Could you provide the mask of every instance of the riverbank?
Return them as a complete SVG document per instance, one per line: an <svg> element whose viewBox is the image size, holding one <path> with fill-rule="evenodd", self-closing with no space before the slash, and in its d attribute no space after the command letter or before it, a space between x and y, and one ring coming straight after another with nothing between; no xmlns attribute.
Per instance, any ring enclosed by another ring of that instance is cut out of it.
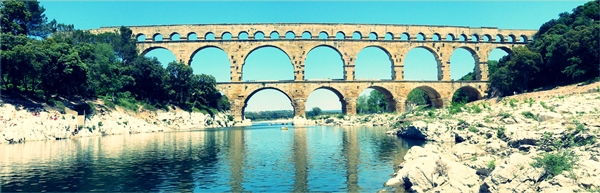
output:
<svg viewBox="0 0 600 193"><path fill-rule="evenodd" d="M53 140L94 136L173 131L182 130L199 129L251 125L251 122L236 122L227 113L219 113L212 116L198 112L187 112L177 108L173 108L168 111L161 110L149 111L141 109L137 112L128 111L117 106L113 109L104 106L102 100L90 101L95 107L97 114L87 118L67 106L64 113L43 103L37 103L20 99L3 97L0 103L0 133L2 137L1 143L19 143L28 141L47 140Z"/></svg>
<svg viewBox="0 0 600 193"><path fill-rule="evenodd" d="M429 141L424 147L416 146L411 148L404 157L405 162L399 166L391 179L385 182L385 186L399 188L417 192L579 192L600 191L600 93L600 82L589 84L580 84L561 87L550 90L521 94L508 97L476 101L464 106L455 106L432 110L417 110L401 114L360 115L339 117L322 117L315 120L295 120L295 123L310 125L329 125L348 126L363 125L392 127L388 134Z"/></svg>

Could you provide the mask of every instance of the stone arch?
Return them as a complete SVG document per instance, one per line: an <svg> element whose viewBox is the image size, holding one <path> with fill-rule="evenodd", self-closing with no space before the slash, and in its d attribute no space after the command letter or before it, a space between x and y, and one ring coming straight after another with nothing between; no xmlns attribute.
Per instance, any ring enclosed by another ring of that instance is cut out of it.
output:
<svg viewBox="0 0 600 193"><path fill-rule="evenodd" d="M204 49L209 48L216 48L223 51L224 52L228 55L230 54L226 52L223 48L213 45L206 45L201 47L193 51L189 57L190 57L188 63L186 64L191 64L194 56L199 52ZM230 63L231 66L231 58L228 57L228 59Z"/></svg>
<svg viewBox="0 0 600 193"><path fill-rule="evenodd" d="M356 62L357 62L359 58L359 54L365 49L370 48L377 48L384 52L387 56L390 63L390 66L389 66L391 70L390 72L391 72L390 76L387 78L392 79L394 74L395 74L394 69L394 61L392 57L392 54L386 48L379 45L368 45L359 50L356 56L356 60L354 62L355 64L355 75L359 68L356 67ZM356 74L355 76L354 74L355 78L356 78Z"/></svg>
<svg viewBox="0 0 600 193"><path fill-rule="evenodd" d="M455 41L456 40L456 36L455 38L454 34L450 33L448 34L447 35L445 39L447 41Z"/></svg>
<svg viewBox="0 0 600 193"><path fill-rule="evenodd" d="M460 34L459 39L460 42L467 42L468 40L468 39L467 35L463 34Z"/></svg>
<svg viewBox="0 0 600 193"><path fill-rule="evenodd" d="M292 31L287 31L284 36L284 39L296 39L296 34Z"/></svg>
<svg viewBox="0 0 600 193"><path fill-rule="evenodd" d="M269 39L273 40L274 39L281 39L280 35L278 31L272 31L269 35Z"/></svg>
<svg viewBox="0 0 600 193"><path fill-rule="evenodd" d="M334 39L343 39L341 40L346 39L346 36L344 32L340 31L339 31L337 32L336 33L336 38Z"/></svg>
<svg viewBox="0 0 600 193"><path fill-rule="evenodd" d="M375 32L370 32L369 35L369 40L377 40L379 37L377 33Z"/></svg>
<svg viewBox="0 0 600 193"><path fill-rule="evenodd" d="M441 35L438 33L434 33L432 36L431 40L434 41L441 41L442 39L441 40Z"/></svg>
<svg viewBox="0 0 600 193"><path fill-rule="evenodd" d="M519 42L526 43L528 43L529 40L527 36L525 35L520 35L519 38Z"/></svg>
<svg viewBox="0 0 600 193"><path fill-rule="evenodd" d="M360 40L364 37L362 37L363 35L358 31L354 31L352 34L352 39L355 40Z"/></svg>
<svg viewBox="0 0 600 193"><path fill-rule="evenodd" d="M419 41L426 41L426 37L427 38L424 33L420 32L416 35L416 39L414 40Z"/></svg>
<svg viewBox="0 0 600 193"><path fill-rule="evenodd" d="M187 37L187 40L198 40L197 33L193 32L189 32L191 33L188 33L186 37Z"/></svg>
<svg viewBox="0 0 600 193"><path fill-rule="evenodd" d="M483 96L481 91L471 86L463 86L459 88L454 90L453 91L451 96L455 97L454 96L460 91L464 91L462 92L468 97L467 102L471 102L477 100L483 99ZM453 101L454 103L454 98L452 98Z"/></svg>
<svg viewBox="0 0 600 193"><path fill-rule="evenodd" d="M516 42L516 38L514 34L510 34L507 36L508 38L507 42L513 43Z"/></svg>
<svg viewBox="0 0 600 193"><path fill-rule="evenodd" d="M492 39L491 35L487 34L484 34L483 37L483 41L486 42L491 42L492 40Z"/></svg>
<svg viewBox="0 0 600 193"><path fill-rule="evenodd" d="M329 34L325 31L321 31L320 33L319 31L318 38L319 39L329 39Z"/></svg>
<svg viewBox="0 0 600 193"><path fill-rule="evenodd" d="M410 35L408 32L403 32L400 36L400 40L405 41L410 41L411 36Z"/></svg>
<svg viewBox="0 0 600 193"><path fill-rule="evenodd" d="M163 35L160 33L155 33L152 38L153 41L163 41Z"/></svg>
<svg viewBox="0 0 600 193"><path fill-rule="evenodd" d="M344 99L345 99L345 96L339 91L340 89L325 85L321 85L313 89L307 94L305 98L308 100L308 97L314 92L320 89L322 89L330 91L335 94L338 98L341 104L341 106L342 114L346 114L346 105L347 105Z"/></svg>
<svg viewBox="0 0 600 193"><path fill-rule="evenodd" d="M167 47L159 46L153 46L148 48L147 48L143 50L141 50L140 55L143 56L150 52L151 51L157 49L165 49L173 53L173 54L176 52L174 52L168 48Z"/></svg>
<svg viewBox="0 0 600 193"><path fill-rule="evenodd" d="M252 39L257 40L264 40L266 35L261 31L256 31L253 35Z"/></svg>
<svg viewBox="0 0 600 193"><path fill-rule="evenodd" d="M222 39L220 40L232 40L233 38L233 36L230 32L226 31L222 33L220 38Z"/></svg>
<svg viewBox="0 0 600 193"><path fill-rule="evenodd" d="M307 53L306 51L306 56L304 59L303 64L305 65L305 69L304 70L306 69L307 60L310 53L315 49L321 47L326 47L331 49L336 52L339 56L342 62L342 67L341 65L342 73L342 77L343 79L345 72L346 74L344 66L345 62L345 61L341 52L335 47L331 45L325 44L319 44L309 49ZM306 75L305 71L303 74ZM306 80L304 76L303 79L305 79Z"/></svg>
<svg viewBox="0 0 600 193"><path fill-rule="evenodd" d="M498 46L494 47L490 47L492 48L488 50L486 50L486 56L489 56L493 50L498 49L500 49L504 51L509 55L512 55L513 53L512 49L506 46Z"/></svg>
<svg viewBox="0 0 600 193"><path fill-rule="evenodd" d="M238 34L237 39L240 40L248 40L250 38L248 32L246 31L240 31Z"/></svg>
<svg viewBox="0 0 600 193"><path fill-rule="evenodd" d="M376 90L381 93L386 97L388 112L394 112L396 109L396 103L395 98L396 98L390 90L382 86L378 86L374 85L375 86L371 86L367 87Z"/></svg>
<svg viewBox="0 0 600 193"><path fill-rule="evenodd" d="M453 60L456 61L454 57L454 55L459 49L463 49L467 51L472 56L473 60L473 68L469 69L469 72L473 72L475 76L476 80L481 80L481 74L479 65L480 57L478 54L475 50L475 49L469 46L465 45L466 46L460 46L454 49L451 54L450 57L450 74L451 72L450 78L453 80L458 80L462 77L458 77L452 76L452 73L460 72L461 71L456 71L454 70L461 69L460 66L458 69L456 65L462 66L460 65L464 63L454 64L452 62ZM473 70L475 71L470 71Z"/></svg>
<svg viewBox="0 0 600 193"><path fill-rule="evenodd" d="M506 42L504 40L504 36L501 34L497 34L495 38L495 42Z"/></svg>
<svg viewBox="0 0 600 193"><path fill-rule="evenodd" d="M422 86L418 86L411 88L411 89L407 91L410 92L415 89L420 89L422 90L428 95L431 102L434 108L440 108L444 106L444 102L439 92L435 89L429 86L423 85ZM406 93L405 96L408 96L408 93Z"/></svg>
<svg viewBox="0 0 600 193"><path fill-rule="evenodd" d="M137 42L142 42L146 41L146 35L142 33L138 33L140 34L135 35L135 38ZM141 38L143 37L143 39L139 39Z"/></svg>
<svg viewBox="0 0 600 193"><path fill-rule="evenodd" d="M406 60L408 56L412 50L418 48L422 48L426 50L432 54L434 59L436 63L436 67L438 80L442 80L443 71L442 70L442 62L440 56L438 52L436 52L436 49L425 45L415 45L410 47L406 50L408 50L404 56L403 60L401 61L404 61L404 69L406 70L407 67ZM404 71L400 74L402 74L404 80Z"/></svg>
<svg viewBox="0 0 600 193"><path fill-rule="evenodd" d="M241 113L242 117L245 117L245 110L248 104L248 101L257 93L264 90L270 89L278 91L287 97L290 102L294 112L295 112L296 108L299 108L294 105L293 100L291 93L286 92L283 90L279 88L275 87L269 87L262 87L254 89L248 92L245 93L249 93L244 96L243 103L241 110Z"/></svg>
<svg viewBox="0 0 600 193"><path fill-rule="evenodd" d="M248 56L250 56L253 52L262 48L267 48L269 47L277 49L281 51L286 55L290 65L292 65L292 70L296 69L296 65L292 62L292 58L290 56L289 52L282 48L278 46L269 44L264 44L266 45L260 45L251 49L246 55L242 55L242 58L244 58L244 62L243 63L240 67L240 77L243 81L244 77L244 73L243 75L244 69L244 68L246 65ZM297 77L294 76L298 76L298 73L294 72L293 71L294 75L293 80Z"/></svg>
<svg viewBox="0 0 600 193"><path fill-rule="evenodd" d="M172 32L169 36L169 40L174 40L174 38L172 37L177 37L175 40L175 41L179 41L180 39L181 38L179 33L177 32Z"/></svg>
<svg viewBox="0 0 600 193"><path fill-rule="evenodd" d="M393 40L394 38L394 36L392 32L387 32L384 36L384 40Z"/></svg>
<svg viewBox="0 0 600 193"><path fill-rule="evenodd" d="M216 35L212 32L207 32L206 34L205 32L204 39L205 40L216 40Z"/></svg>
<svg viewBox="0 0 600 193"><path fill-rule="evenodd" d="M479 42L480 40L480 36L477 34L472 34L470 40L468 41L473 42Z"/></svg>
<svg viewBox="0 0 600 193"><path fill-rule="evenodd" d="M309 31L303 31L302 34L302 39L312 39L312 33Z"/></svg>

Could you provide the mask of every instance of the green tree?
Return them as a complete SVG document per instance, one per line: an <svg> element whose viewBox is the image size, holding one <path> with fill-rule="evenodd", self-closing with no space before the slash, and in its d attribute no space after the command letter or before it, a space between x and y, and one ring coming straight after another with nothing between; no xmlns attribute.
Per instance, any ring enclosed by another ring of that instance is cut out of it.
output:
<svg viewBox="0 0 600 193"><path fill-rule="evenodd" d="M415 104L416 105L431 105L430 97L427 94L424 90L420 89L414 89L408 94L407 98L407 102L410 102Z"/></svg>
<svg viewBox="0 0 600 193"><path fill-rule="evenodd" d="M318 115L322 114L322 110L318 107L313 107L312 109L312 113L314 116L318 116Z"/></svg>

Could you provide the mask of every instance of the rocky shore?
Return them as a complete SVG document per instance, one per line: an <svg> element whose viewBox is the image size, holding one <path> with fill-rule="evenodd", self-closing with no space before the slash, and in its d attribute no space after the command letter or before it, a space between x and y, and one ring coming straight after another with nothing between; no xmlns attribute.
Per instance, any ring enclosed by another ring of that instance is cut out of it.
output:
<svg viewBox="0 0 600 193"><path fill-rule="evenodd" d="M429 141L426 145L412 147L404 157L404 162L384 185L393 188L406 190L411 192L600 192L600 103L600 82L586 85L582 84L568 86L546 91L527 93L504 98L498 98L474 102L463 106L456 105L442 109L428 110L416 110L401 114L360 115L356 116L322 117L312 120L294 120L307 125L359 125L388 126L394 128L388 134Z"/></svg>
<svg viewBox="0 0 600 193"><path fill-rule="evenodd" d="M3 103L0 107L0 132L1 138L0 143L20 143L28 141L43 140L53 140L82 137L126 134L156 132L163 132L183 130L213 128L249 125L251 122L237 122L232 120L228 114L220 113L213 116L197 112L188 112L178 109L173 109L167 112L162 110L133 112L124 110L117 106L116 109L109 109L102 105L100 101L93 102L99 111L94 115L87 118L67 108L64 114L50 108L27 109L22 105L18 104Z"/></svg>

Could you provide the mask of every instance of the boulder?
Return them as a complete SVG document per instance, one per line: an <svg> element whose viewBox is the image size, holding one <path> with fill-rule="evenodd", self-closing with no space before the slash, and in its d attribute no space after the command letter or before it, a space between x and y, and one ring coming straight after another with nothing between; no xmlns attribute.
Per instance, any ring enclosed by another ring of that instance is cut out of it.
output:
<svg viewBox="0 0 600 193"><path fill-rule="evenodd" d="M425 192L429 191L440 192L476 192L479 188L478 178L475 170L454 161L455 159L440 153L441 148L439 146L427 144L424 148L417 146L411 148L406 154L402 169L397 172L394 177L385 183L386 186L403 186L407 189L414 192Z"/></svg>
<svg viewBox="0 0 600 193"><path fill-rule="evenodd" d="M406 138L418 139L431 141L446 142L454 142L456 139L454 132L450 132L450 128L447 125L439 123L431 123L429 124L425 122L421 121L414 121L410 126L406 127L402 127L398 129L398 136Z"/></svg>
<svg viewBox="0 0 600 193"><path fill-rule="evenodd" d="M533 192L535 183L539 181L544 173L543 169L531 167L531 163L534 161L531 157L518 153L512 153L509 158L495 162L495 168L484 181L480 188L480 192Z"/></svg>

